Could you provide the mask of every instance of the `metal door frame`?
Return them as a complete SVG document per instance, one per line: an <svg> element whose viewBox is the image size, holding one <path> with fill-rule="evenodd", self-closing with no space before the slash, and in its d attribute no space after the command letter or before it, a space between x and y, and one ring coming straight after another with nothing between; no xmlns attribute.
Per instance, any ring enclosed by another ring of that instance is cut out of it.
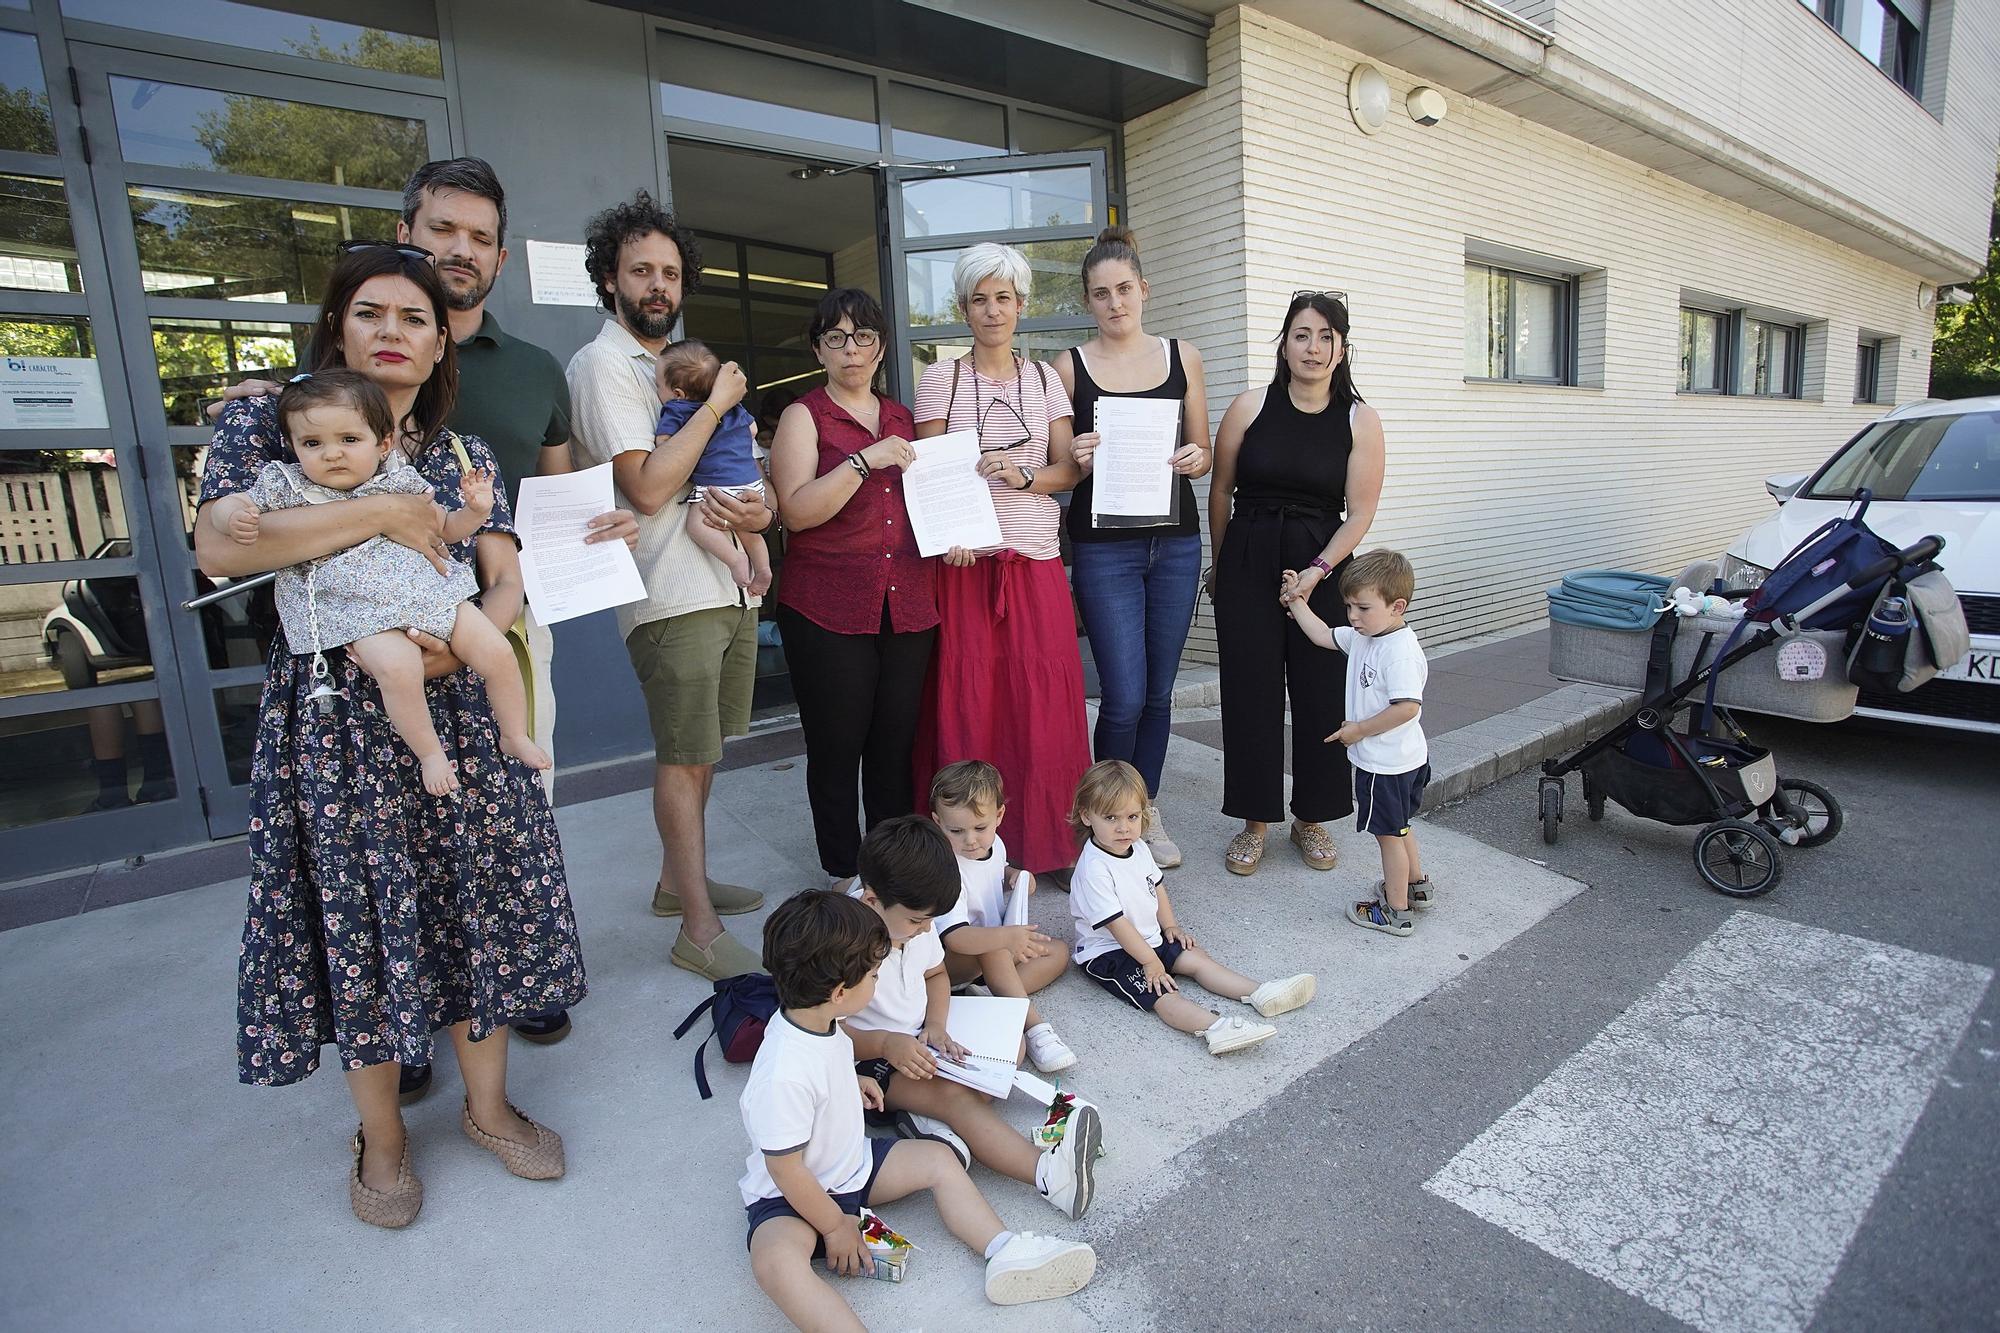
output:
<svg viewBox="0 0 2000 1333"><path fill-rule="evenodd" d="M127 193L128 186L149 186L400 211L401 191L320 184L123 162L109 78L120 76L347 110L399 116L424 122L430 158L451 155L446 98L232 66L215 62L71 42L69 47L108 282L97 289L107 305L103 327L113 330L127 385L158 385L160 377L150 328L153 317L295 323L313 323L317 305L151 296L144 287ZM216 709L216 691L263 681L265 665L215 669L209 662L199 613L180 609L196 589L193 553L184 539L184 520L171 481L158 485L144 486L149 536L140 564L156 579L165 599L147 602L147 624L153 645L171 644L172 671L160 670L161 648L154 649L163 705L179 704L181 751L176 753L177 791L195 798L206 821L204 837L226 837L245 831L250 788L231 784ZM168 425L163 400L155 393L129 395L140 475L173 478L173 449L207 443L209 429Z"/></svg>
<svg viewBox="0 0 2000 1333"><path fill-rule="evenodd" d="M1094 238L1108 222L1107 155L1104 149L1090 148L1039 154L997 155L926 163L886 164L879 170L878 208L883 224L883 290L893 298L895 308L887 312L891 330L889 380L891 396L909 403L917 385L908 382L910 351L913 342L972 338L970 326L962 322L914 327L909 322L907 258L916 253L963 249L986 241L1017 245L1040 241ZM911 238L905 235L901 191L906 184L934 180L944 176L973 177L1077 166L1090 168L1094 222L1066 226L1001 229ZM1019 334L1091 327L1087 315L1023 317L1017 327Z"/></svg>

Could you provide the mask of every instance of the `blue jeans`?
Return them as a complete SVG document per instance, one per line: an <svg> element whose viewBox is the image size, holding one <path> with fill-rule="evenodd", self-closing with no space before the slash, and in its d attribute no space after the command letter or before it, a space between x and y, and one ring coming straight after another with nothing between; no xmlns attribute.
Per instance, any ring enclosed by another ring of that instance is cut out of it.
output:
<svg viewBox="0 0 2000 1333"><path fill-rule="evenodd" d="M1096 760L1121 760L1131 763L1145 779L1149 793L1157 794L1168 744L1173 693L1180 657L1192 620L1200 577L1201 538L1188 534L1076 543L1072 550L1073 586L1100 681L1101 699L1093 743Z"/></svg>

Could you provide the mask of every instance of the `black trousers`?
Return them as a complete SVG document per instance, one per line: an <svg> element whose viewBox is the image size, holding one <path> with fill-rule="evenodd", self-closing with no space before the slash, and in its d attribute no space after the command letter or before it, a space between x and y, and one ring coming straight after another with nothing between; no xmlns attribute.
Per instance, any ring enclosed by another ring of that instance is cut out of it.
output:
<svg viewBox="0 0 2000 1333"><path fill-rule="evenodd" d="M1216 561L1214 596L1224 740L1224 815L1270 823L1284 818L1284 735L1286 698L1289 693L1292 716L1292 816L1311 823L1345 818L1353 809L1351 774L1344 746L1323 740L1343 725L1347 654L1313 645L1277 601L1284 569L1305 570L1341 524L1338 514L1307 509L1247 506L1230 520ZM1347 623L1337 581L1345 562L1310 595L1309 606L1332 626Z"/></svg>
<svg viewBox="0 0 2000 1333"><path fill-rule="evenodd" d="M905 634L892 632L886 606L881 629L873 634L841 634L826 630L786 605L775 610L807 749L806 785L822 867L831 877L855 874L865 808L866 826L915 810L911 758L923 688L936 636L935 629Z"/></svg>

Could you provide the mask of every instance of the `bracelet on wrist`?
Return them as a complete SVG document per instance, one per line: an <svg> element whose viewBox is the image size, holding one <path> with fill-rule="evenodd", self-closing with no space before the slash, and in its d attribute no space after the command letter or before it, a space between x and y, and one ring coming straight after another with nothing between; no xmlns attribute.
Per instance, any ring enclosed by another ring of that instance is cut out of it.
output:
<svg viewBox="0 0 2000 1333"><path fill-rule="evenodd" d="M872 470L859 450L847 456L847 461L863 480L867 479L871 475Z"/></svg>
<svg viewBox="0 0 2000 1333"><path fill-rule="evenodd" d="M705 400L701 403L701 407L707 409L711 414L715 422L718 429L722 426L722 414L716 410L711 402Z"/></svg>
<svg viewBox="0 0 2000 1333"><path fill-rule="evenodd" d="M1331 578L1333 574L1333 570L1323 556L1315 556L1310 563L1311 567L1319 570L1323 577Z"/></svg>

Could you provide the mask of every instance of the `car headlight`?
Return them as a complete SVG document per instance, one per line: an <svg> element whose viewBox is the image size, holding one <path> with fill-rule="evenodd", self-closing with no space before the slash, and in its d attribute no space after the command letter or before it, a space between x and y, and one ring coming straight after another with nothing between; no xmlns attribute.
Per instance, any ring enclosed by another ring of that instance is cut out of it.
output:
<svg viewBox="0 0 2000 1333"><path fill-rule="evenodd" d="M1742 559L1732 554L1725 554L1720 565L1720 579L1727 588L1738 590L1752 589L1760 587L1771 571L1767 568Z"/></svg>

